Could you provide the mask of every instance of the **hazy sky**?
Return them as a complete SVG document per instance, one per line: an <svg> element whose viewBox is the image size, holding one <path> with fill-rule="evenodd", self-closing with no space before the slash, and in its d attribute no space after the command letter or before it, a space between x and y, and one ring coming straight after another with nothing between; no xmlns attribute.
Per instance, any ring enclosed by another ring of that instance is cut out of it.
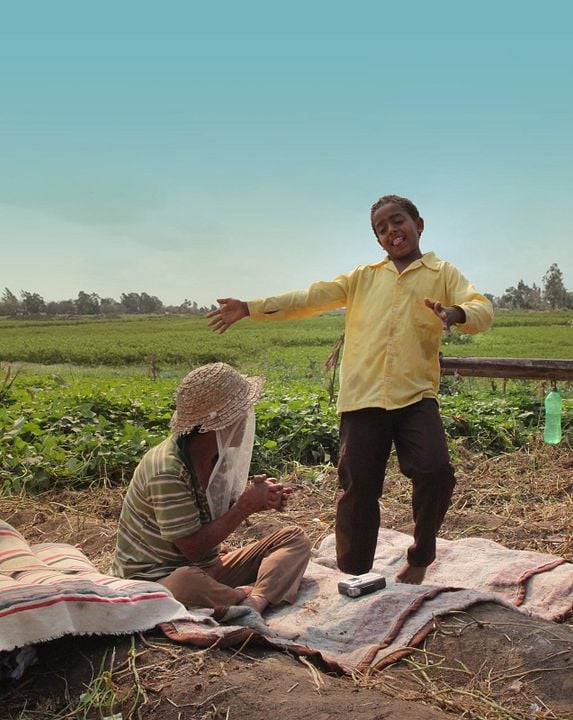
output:
<svg viewBox="0 0 573 720"><path fill-rule="evenodd" d="M573 255L570 222L573 188L573 2L440 1L254 2L88 0L0 0L0 239L0 289L37 291L47 300L73 298L81 290L118 298L121 292L149 292L172 304L188 298L206 305L225 295L249 298L300 287L382 258L369 224L369 207L382 193L409 195L427 222L421 245L458 265L482 291L498 294L521 279L539 285L549 265L558 262L568 288L573 290Z"/></svg>

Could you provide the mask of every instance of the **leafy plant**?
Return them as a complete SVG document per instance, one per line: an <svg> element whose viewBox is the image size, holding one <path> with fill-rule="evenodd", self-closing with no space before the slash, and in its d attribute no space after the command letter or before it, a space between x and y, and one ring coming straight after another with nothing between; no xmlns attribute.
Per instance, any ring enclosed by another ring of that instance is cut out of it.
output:
<svg viewBox="0 0 573 720"><path fill-rule="evenodd" d="M10 389L15 381L21 369L20 367L16 371L12 371L12 367L9 363L4 366L0 366L0 402L4 403L8 400Z"/></svg>
<svg viewBox="0 0 573 720"><path fill-rule="evenodd" d="M338 454L338 422L336 414L329 402L325 392L283 396L280 389L274 389L272 397L269 392L256 408L257 424L257 436L255 446L253 467L256 472L270 472L279 473L285 470L287 465L294 462L306 465L323 464L336 461Z"/></svg>
<svg viewBox="0 0 573 720"><path fill-rule="evenodd" d="M0 494L36 492L55 486L76 486L116 484L128 481L144 453L168 434L178 376L150 381L146 376L134 377L103 374L93 371L91 375L64 378L60 375L28 375L22 372L11 386L9 396L0 408ZM252 467L253 472L283 473L294 463L306 465L335 463L338 455L338 418L324 386L306 379L267 383L263 397L256 407L257 431ZM541 400L531 383L513 383L505 390L480 382L469 382L455 378L443 380L441 408L447 433L454 451L459 445L488 454L511 451L527 444L533 436L541 432L543 417ZM573 412L570 389L564 385L563 443L573 440Z"/></svg>

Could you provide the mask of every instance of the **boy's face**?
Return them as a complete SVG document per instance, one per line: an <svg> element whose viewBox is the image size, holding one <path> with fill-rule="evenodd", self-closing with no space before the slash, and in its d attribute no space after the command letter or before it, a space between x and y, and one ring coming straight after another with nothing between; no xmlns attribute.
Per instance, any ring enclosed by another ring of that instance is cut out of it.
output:
<svg viewBox="0 0 573 720"><path fill-rule="evenodd" d="M389 203L377 208L372 217L372 225L379 243L391 259L403 266L420 257L419 240L424 227L423 218L415 220L400 206L394 203Z"/></svg>

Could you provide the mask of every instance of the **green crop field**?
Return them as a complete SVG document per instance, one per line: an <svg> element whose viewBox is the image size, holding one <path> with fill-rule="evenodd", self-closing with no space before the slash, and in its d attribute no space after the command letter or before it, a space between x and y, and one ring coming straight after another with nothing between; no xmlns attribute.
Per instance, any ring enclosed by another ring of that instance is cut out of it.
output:
<svg viewBox="0 0 573 720"><path fill-rule="evenodd" d="M0 319L0 493L39 491L55 485L80 485L125 482L145 450L167 434L177 382L188 369L209 361L224 360L245 372L263 374L267 379L264 396L257 406L257 436L252 470L281 473L296 463L308 465L335 462L338 450L337 417L324 381L324 362L343 329L343 315L327 315L296 322L268 323L243 322L221 337L209 331L205 318L163 317L131 317L61 321L31 321ZM442 412L452 451L464 448L493 455L523 447L542 433L543 415L538 383L444 378L442 385ZM445 335L444 355L569 358L573 356L573 313L499 313L492 330L476 337ZM564 400L564 442L571 443L573 421L572 385L560 384ZM153 380L147 374L153 356L160 369L159 379Z"/></svg>
<svg viewBox="0 0 573 720"><path fill-rule="evenodd" d="M343 317L331 316L289 323L260 323L244 322L223 336L213 334L208 328L205 318L163 317L126 317L114 319L50 322L0 321L0 360L47 364L69 363L77 365L98 366L148 365L153 356L162 367L193 367L207 362L222 360L239 366L277 362L298 365L323 360L342 331Z"/></svg>
<svg viewBox="0 0 573 720"><path fill-rule="evenodd" d="M217 360L222 360L244 368L271 369L301 375L317 373L343 329L344 319L342 315L326 315L298 321L257 323L244 321L221 336L209 332L206 319L173 316L153 317L126 316L117 318L56 321L31 321L0 319L0 361L51 364L65 363L83 366L146 366L154 356L159 366L183 368ZM443 354L459 356L573 358L573 312L508 313L499 311L491 331L475 336L444 336Z"/></svg>

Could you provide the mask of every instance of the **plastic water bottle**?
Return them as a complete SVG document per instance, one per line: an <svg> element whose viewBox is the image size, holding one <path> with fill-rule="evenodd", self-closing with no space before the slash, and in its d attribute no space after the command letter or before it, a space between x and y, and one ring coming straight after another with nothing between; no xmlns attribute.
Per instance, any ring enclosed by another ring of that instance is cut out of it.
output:
<svg viewBox="0 0 573 720"><path fill-rule="evenodd" d="M552 390L545 398L545 418L544 439L545 443L552 444L557 444L561 441L562 435L561 424L562 402L560 394L556 390Z"/></svg>

